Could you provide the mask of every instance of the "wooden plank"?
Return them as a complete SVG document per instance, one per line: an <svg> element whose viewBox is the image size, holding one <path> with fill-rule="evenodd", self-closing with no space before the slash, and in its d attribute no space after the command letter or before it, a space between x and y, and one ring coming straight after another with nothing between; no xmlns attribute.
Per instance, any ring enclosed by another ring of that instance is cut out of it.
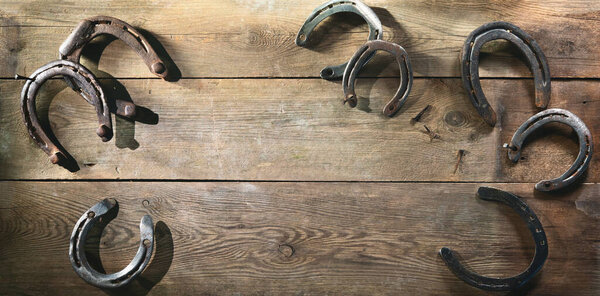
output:
<svg viewBox="0 0 600 296"><path fill-rule="evenodd" d="M470 181L535 182L560 175L575 161L578 142L568 131L550 129L531 140L523 152L524 159L516 164L510 163L501 145L509 140L519 125L536 112L533 102L533 83L525 80L485 80L483 86L496 110L502 110L498 126L492 129L482 121L464 93L460 79L416 79L410 98L400 113L391 119L382 115L380 110L395 91L398 81L394 79L361 79L356 92L372 99L361 99L359 108L353 109L341 104L341 88L339 84L315 79L262 79L184 80L176 84L155 80L120 80L136 103L158 114L158 124L133 123L122 119L116 119L114 140L103 144L95 133L97 123L93 108L59 80L50 81L39 98L41 114L49 101L50 119L56 136L79 163L81 170L74 174L50 163L47 157L31 140L22 121L18 99L22 82L0 81L0 127L0 177L4 179L147 179L290 180L413 181ZM550 106L568 109L581 117L595 135L600 126L598 100L600 89L598 81L555 81ZM600 160L594 157L586 182L600 182ZM411 119L429 103L433 107L423 118L421 123L411 124ZM424 128L424 123L441 138L432 140ZM457 169L457 152L462 149L467 151Z"/></svg>
<svg viewBox="0 0 600 296"><path fill-rule="evenodd" d="M141 215L150 214L158 226L157 245L153 260L139 282L133 284L129 293L149 290L160 295L204 294L293 295L381 295L398 294L441 295L483 294L457 279L446 267L436 253L444 245L460 251L469 266L479 273L491 276L510 276L524 270L533 256L533 241L525 225L511 209L503 205L479 200L474 196L479 184L301 183L92 182L1 182L0 187L4 198L0 199L0 290L7 294L43 294L66 290L77 295L102 295L102 291L86 284L73 272L67 256L69 237L75 222L83 212L104 197L114 197L119 201L120 213L104 230L98 248L102 263L107 272L114 272L125 266L135 252L139 240L137 229ZM532 193L532 184L487 184L522 196L539 217L547 234L550 253L544 268L527 290L536 295L595 295L600 287L599 267L600 209L597 198L600 185L584 184L561 196Z"/></svg>
<svg viewBox="0 0 600 296"><path fill-rule="evenodd" d="M192 1L109 1L93 0L77 1L77 7L70 1L0 1L0 77L13 77L15 73L28 75L44 63L57 58L59 45L81 19L96 15L112 15L155 34L179 67L184 77L316 77L324 66L346 61L365 40L368 30L360 17L337 17L317 28L314 44L307 49L294 45L295 36L306 18L323 0L289 1L258 0ZM600 49L597 36L599 2L594 0L582 1L549 1L539 0L523 2L501 1L486 3L477 0L457 1L403 1L371 0L365 2L374 8L384 26L384 38L404 46L410 55L416 77L459 77L458 54L467 35L482 24L497 20L512 22L531 34L538 42L548 58L552 77L589 77L600 78ZM116 77L153 77L139 58L121 42L113 42L104 52L100 61L100 69ZM531 76L525 64L513 57L515 49L499 43L485 50L499 55L484 55L481 76L516 77ZM397 69L389 64L390 58L382 58L365 71L365 75L397 76Z"/></svg>

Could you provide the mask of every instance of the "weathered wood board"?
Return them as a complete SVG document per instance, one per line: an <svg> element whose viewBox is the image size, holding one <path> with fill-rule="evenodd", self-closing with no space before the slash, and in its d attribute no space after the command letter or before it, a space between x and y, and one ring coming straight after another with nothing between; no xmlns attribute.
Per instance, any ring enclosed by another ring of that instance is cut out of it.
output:
<svg viewBox="0 0 600 296"><path fill-rule="evenodd" d="M443 245L459 251L472 269L487 276L511 276L526 268L533 255L533 242L523 222L506 206L478 200L474 194L481 184L520 194L539 216L548 237L550 256L541 273L520 293L538 295L598 295L600 290L600 184L600 161L594 158L583 182L553 195L533 191L534 182L562 174L576 157L578 141L566 127L552 126L531 137L518 164L510 163L502 146L524 120L536 113L531 75L515 48L502 41L485 45L480 70L484 90L500 117L496 128L486 126L468 100L459 77L459 52L468 33L486 22L504 20L519 26L535 38L547 56L553 80L550 107L565 108L581 117L593 133L595 147L600 147L600 81L600 1L478 1L408 1L366 0L384 24L384 39L398 43L408 50L416 79L408 102L394 118L383 117L380 110L398 87L398 68L386 54L377 55L366 67L357 86L359 108L343 107L341 84L317 78L323 66L344 62L366 40L367 27L357 15L337 15L318 26L307 49L293 44L298 30L313 9L326 0L286 1L262 0L126 1L0 1L0 294L145 295L470 295L486 294L456 279L436 254ZM58 79L48 82L38 98L38 112L48 118L55 135L78 161L80 169L76 174L54 165L29 137L21 118L19 97L24 81L13 81L14 74L29 75L40 66L58 57L58 47L82 18L105 14L125 20L157 39L181 72L181 80L167 83L153 76L139 57L122 42L98 39L85 52L83 61L101 80L110 98L132 99L148 116L137 122L114 118L115 138L105 144L95 135L96 121L93 108ZM139 218L150 213L156 224L156 251L148 269L127 289L115 291L101 290L88 285L73 272L68 259L68 239L76 219L93 204L110 196L120 201L120 214L87 245L107 273L126 266L137 248ZM410 122L427 104L432 106L419 123ZM432 140L424 125L440 137ZM458 150L466 151L458 163Z"/></svg>
<svg viewBox="0 0 600 296"><path fill-rule="evenodd" d="M21 119L19 99L21 81L0 82L0 108L1 116L0 176L5 179L155 179L282 180L419 181L474 181L533 182L558 176L570 166L578 152L578 143L568 130L537 137L528 143L523 153L524 159L515 164L509 161L501 144L508 142L520 124L537 112L533 103L533 84L527 80L485 80L483 86L494 106L502 115L497 127L491 128L480 118L464 93L460 79L417 79L407 103L395 118L386 118L380 110L397 89L398 79L361 79L356 92L364 97L356 110L342 105L340 84L316 79L301 80L289 79L198 79L169 83L159 80L120 80L136 103L158 114L158 124L133 123L122 119L116 119L114 140L103 144L95 134L96 124L94 109L59 80L50 82L40 104L49 105L50 121L58 138L79 163L81 170L75 174L50 163L47 157L29 137ZM550 106L568 109L580 116L594 133L600 126L599 110L600 84L596 81L555 81ZM598 182L600 166L594 157L587 182ZM418 124L410 120L428 104L433 105ZM425 129L424 124L441 136L433 141ZM457 168L457 152L461 149L467 151ZM593 142L600 147L597 138Z"/></svg>
<svg viewBox="0 0 600 296"><path fill-rule="evenodd" d="M324 23L318 27L312 43L308 48L297 47L294 42L297 32L313 9L325 1L321 0L285 1L263 0L187 1L56 1L1 1L0 10L0 77L13 77L15 72L26 76L44 63L58 57L58 47L81 19L97 15L108 15L116 17L154 34L179 67L184 77L317 77L323 66L340 63L349 58L367 38L367 27L360 17L342 15ZM492 21L503 20L518 25L536 39L546 54L553 77L600 77L600 49L598 37L600 1L481 1L477 0L457 1L399 1L373 0L364 2L373 7L384 25L384 38L402 45L409 53L416 77L459 77L458 55L467 35L482 24ZM106 50L100 61L100 68L116 77L151 77L150 73L138 57L121 42L116 42ZM527 67L510 53L493 59L485 60L482 66L482 76L505 77L530 76ZM396 75L398 71L383 64L366 71L364 75Z"/></svg>
<svg viewBox="0 0 600 296"><path fill-rule="evenodd" d="M149 213L157 224L157 244L153 262L128 292L131 296L149 291L162 295L234 294L339 295L357 294L382 295L398 295L483 294L454 277L437 255L439 248L446 245L460 252L469 266L479 273L494 276L508 276L524 270L533 256L533 241L525 225L509 207L500 204L478 200L475 194L479 184L306 183L154 182L2 182L0 206L0 289L6 294L40 294L68 289L70 294L103 295L102 291L88 285L73 272L67 254L70 233L75 222L84 211L103 198L112 197L119 201L119 214L105 229L99 243L90 243L90 249L98 249L104 270L114 272L127 264L137 249L139 218ZM600 288L599 265L598 261L600 234L598 219L600 215L600 185L584 184L561 196L533 193L533 184L484 184L520 194L536 213L544 226L549 244L549 256L543 270L526 291L542 295L595 295Z"/></svg>

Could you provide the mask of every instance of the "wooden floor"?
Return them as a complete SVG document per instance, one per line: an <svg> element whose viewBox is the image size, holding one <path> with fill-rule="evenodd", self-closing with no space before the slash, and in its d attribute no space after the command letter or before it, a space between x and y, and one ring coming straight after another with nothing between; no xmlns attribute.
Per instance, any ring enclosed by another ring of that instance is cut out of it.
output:
<svg viewBox="0 0 600 296"><path fill-rule="evenodd" d="M505 206L476 199L478 186L489 186L519 194L538 215L546 231L550 253L542 272L520 292L536 295L598 295L600 291L600 157L594 158L583 182L553 195L533 191L535 182L562 174L576 158L578 143L570 130L557 126L545 129L529 141L518 164L510 163L502 146L522 122L536 113L531 73L510 44L498 41L485 46L480 70L483 88L500 117L495 129L486 125L469 102L460 79L458 55L466 36L480 25L497 19L511 22L534 36L547 56L553 81L550 107L565 108L581 117L595 136L594 145L600 148L600 1L486 1L366 0L384 24L384 38L402 45L410 55L416 80L406 104L394 118L383 117L380 110L398 88L398 67L383 53L370 62L358 83L359 105L355 110L343 105L341 82L320 80L318 73L325 66L346 61L365 40L369 30L360 18L341 14L319 25L308 48L297 47L293 42L306 17L325 0L281 1L270 0L122 1L0 0L0 294L97 295L460 295L485 294L454 277L436 253L444 245L459 251L470 268L483 275L503 277L524 271L533 256L533 239L517 214ZM55 136L78 161L80 170L73 173L53 164L29 137L20 113L20 93L25 81L11 79L16 74L27 75L58 56L58 47L82 18L105 14L122 19L157 38L181 72L181 80L169 83L153 76L139 57L119 40L104 45L100 39L82 62L101 78L104 87L146 109L156 120L140 123L114 118L115 138L103 144L96 135L94 110L60 80L48 81L38 98L38 111L49 120ZM69 235L81 214L102 198L117 198L121 212L89 247L98 250L103 269L110 274L128 265L139 243L137 223L145 213L155 220L156 249L150 265L129 288L117 291L103 290L88 285L73 272L68 257ZM428 105L432 106L418 124L410 120ZM440 136L432 140L424 125Z"/></svg>

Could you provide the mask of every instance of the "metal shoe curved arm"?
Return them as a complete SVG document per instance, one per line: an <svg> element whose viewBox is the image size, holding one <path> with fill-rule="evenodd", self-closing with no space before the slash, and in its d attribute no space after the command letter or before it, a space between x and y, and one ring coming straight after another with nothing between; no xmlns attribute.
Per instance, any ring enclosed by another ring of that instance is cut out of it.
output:
<svg viewBox="0 0 600 296"><path fill-rule="evenodd" d="M151 72L162 79L166 79L169 73L165 63L159 56L144 36L132 26L121 20L112 17L104 16L96 16L84 20L77 26L59 48L59 53L60 59L73 61L79 63L83 48L96 37L104 34L113 36L121 40L133 49L143 60ZM117 114L130 118L135 116L135 106L133 103L121 100L116 98ZM70 87L75 89L76 85L71 79L65 78ZM88 100L88 103L95 104Z"/></svg>
<svg viewBox="0 0 600 296"><path fill-rule="evenodd" d="M136 278L145 268L149 262L153 251L154 239L154 228L152 218L147 215L143 216L140 223L140 244L137 253L129 265L119 272L108 274L101 273L92 268L87 259L85 252L85 245L86 237L90 229L111 209L117 205L116 199L104 199L85 212L77 222L70 238L69 258L76 273L89 284L103 288L117 288L126 285Z"/></svg>
<svg viewBox="0 0 600 296"><path fill-rule="evenodd" d="M549 123L554 122L565 124L571 127L577 134L579 142L579 153L573 165L563 174L559 177L551 180L542 180L535 185L535 189L539 191L554 191L565 187L571 184L580 177L587 169L590 163L593 151L593 145L592 136L589 130L583 121L574 114L566 110L560 109L548 109L533 116L523 123L516 131L511 140L510 144L504 144L504 148L508 148L508 158L516 163L520 158L522 148L525 140L529 135L542 126Z"/></svg>
<svg viewBox="0 0 600 296"><path fill-rule="evenodd" d="M381 39L383 35L383 29L380 21L371 8L360 1L356 0L334 0L323 4L315 9L309 16L299 31L295 41L296 45L301 46L305 46L311 34L316 26L326 18L334 14L344 12L349 12L354 13L362 17L367 23L369 27L369 33L368 40L374 40ZM323 79L336 79L342 77L344 71L347 63L334 66L327 66L321 70L320 75Z"/></svg>
<svg viewBox="0 0 600 296"><path fill-rule="evenodd" d="M387 116L392 117L404 104L411 90L413 79L413 75L409 57L406 51L400 45L382 40L372 40L365 43L354 55L348 63L343 76L344 103L348 102L351 107L357 106L357 98L355 92L355 80L358 74L374 53L379 50L387 52L394 56L399 66L401 76L399 88L391 100L387 103L383 109L383 113Z"/></svg>
<svg viewBox="0 0 600 296"><path fill-rule="evenodd" d="M53 77L58 76L68 77L77 83L79 87L75 90L89 101L93 102L98 116L99 126L96 132L101 139L105 142L111 139L113 135L111 117L102 88L96 78L88 69L81 65L67 60L58 60L49 63L36 70L30 77L25 84L21 93L21 109L26 126L30 135L42 150L49 156L52 163L65 166L68 160L66 151L62 149L60 144L51 140L44 128L40 125L36 110L36 97L39 90L46 81Z"/></svg>
<svg viewBox="0 0 600 296"><path fill-rule="evenodd" d="M472 103L484 120L491 126L495 126L497 119L497 115L487 100L480 83L479 70L479 59L482 46L486 43L493 40L502 39L512 42L523 53L527 60L528 65L534 77L535 93L535 103L538 108L546 108L549 102L551 93L551 80L549 68L547 60L541 48L533 38L518 27L512 24L505 22L493 22L484 25L473 31L468 37L461 52L461 74L464 87Z"/></svg>
<svg viewBox="0 0 600 296"><path fill-rule="evenodd" d="M478 191L478 195L481 199L501 202L509 206L518 213L522 220L526 222L535 242L535 252L533 260L527 269L521 273L515 276L507 278L492 278L479 275L468 269L458 260L456 252L446 247L442 248L439 253L442 259L453 273L459 278L470 285L480 289L494 291L508 291L516 289L524 285L536 275L542 268L548 256L548 245L545 233L539 220L533 211L518 197L510 193L502 191L497 189L485 187L480 187Z"/></svg>

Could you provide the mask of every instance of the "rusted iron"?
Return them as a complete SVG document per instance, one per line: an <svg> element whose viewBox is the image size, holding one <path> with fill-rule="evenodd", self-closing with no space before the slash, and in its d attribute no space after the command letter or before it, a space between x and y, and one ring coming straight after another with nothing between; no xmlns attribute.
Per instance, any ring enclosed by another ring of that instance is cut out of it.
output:
<svg viewBox="0 0 600 296"><path fill-rule="evenodd" d="M383 109L383 113L387 116L392 117L404 104L411 90L413 79L413 75L409 57L406 51L399 45L391 42L380 40L372 40L366 42L354 55L350 60L344 72L342 85L344 92L344 103L348 103L352 107L357 106L357 98L355 92L355 80L358 74L374 53L379 50L387 52L394 56L399 66L400 72L400 84L399 88L391 100L387 103Z"/></svg>
<svg viewBox="0 0 600 296"><path fill-rule="evenodd" d="M151 259L154 243L154 227L152 219L149 215L143 216L140 222L140 233L141 237L139 246L136 254L132 261L122 270L118 272L110 274L101 273L95 270L90 264L86 256L85 245L86 239L89 231L111 211L118 211L118 202L114 199L111 198L103 200L92 207L82 215L75 225L70 239L69 254L70 261L76 273L89 284L102 288L118 288L127 285L137 277L146 267Z"/></svg>
<svg viewBox="0 0 600 296"><path fill-rule="evenodd" d="M96 134L105 142L110 140L113 135L111 117L107 104L104 93L99 83L96 78L88 69L81 65L67 60L58 60L49 63L36 70L27 80L21 93L21 110L25 123L30 135L38 145L49 157L52 163L67 167L70 160L67 153L57 140L53 140L45 129L40 123L36 110L36 97L39 90L46 81L53 77L58 76L68 77L74 81L78 87L76 91L88 101L93 103L96 108L99 124Z"/></svg>
<svg viewBox="0 0 600 296"><path fill-rule="evenodd" d="M369 33L368 40L374 40L381 39L383 35L383 28L380 21L377 16L370 7L358 0L334 0L323 4L315 9L309 16L299 31L295 41L296 45L301 46L305 46L308 41L311 34L316 26L329 16L338 13L347 12L354 13L362 17L367 23L369 27ZM326 79L339 79L343 74L346 67L347 63L334 66L328 66L322 69L320 73L321 78Z"/></svg>
<svg viewBox="0 0 600 296"><path fill-rule="evenodd" d="M163 79L167 79L169 72L165 62L156 52L149 42L140 32L130 25L116 18L105 16L97 16L84 20L77 26L60 47L59 52L60 59L67 60L77 63L79 63L82 52L85 46L96 37L100 35L110 35L121 40L132 48L143 60L153 74ZM131 118L135 116L135 105L131 102L126 101L116 98L116 114L126 117ZM74 89L78 87L70 77L64 77L68 84ZM88 100L88 103L93 104L95 103Z"/></svg>
<svg viewBox="0 0 600 296"><path fill-rule="evenodd" d="M463 158L465 154L465 150L461 149L459 149L457 153L457 161L455 165L454 172L452 173L456 174L458 170Z"/></svg>
<svg viewBox="0 0 600 296"><path fill-rule="evenodd" d="M466 40L461 52L461 74L464 87L472 103L487 124L491 126L495 126L497 119L497 114L490 105L481 87L479 73L479 65L480 51L483 45L488 42L493 40L502 39L512 42L524 55L526 59L534 78L535 92L535 105L539 108L545 109L548 105L551 94L551 80L549 68L547 60L541 48L538 44L532 37L515 25L505 22L493 22L484 25L478 28L471 33Z"/></svg>
<svg viewBox="0 0 600 296"><path fill-rule="evenodd" d="M554 191L566 187L576 181L587 169L590 163L593 151L593 145L592 136L589 130L583 121L574 114L566 110L560 109L548 109L533 116L523 123L516 131L511 140L510 144L504 144L503 147L508 149L508 158L515 163L519 161L525 139L537 129L549 123L556 122L568 125L575 131L578 137L580 147L578 155L572 166L563 174L557 178L549 180L542 180L535 185L535 189L539 191Z"/></svg>
<svg viewBox="0 0 600 296"><path fill-rule="evenodd" d="M470 285L483 290L498 291L508 291L515 290L523 286L535 276L542 268L548 256L548 245L545 233L540 221L532 210L517 196L507 192L492 188L486 187L480 187L477 194L482 200L502 202L512 208L521 218L525 222L533 237L535 244L535 252L534 257L528 268L521 273L512 277L504 278L494 278L482 276L470 270L459 261L457 252L445 247L441 248L439 254L450 270L460 279Z"/></svg>
<svg viewBox="0 0 600 296"><path fill-rule="evenodd" d="M416 116L411 119L411 123L414 123L419 122L426 112L430 110L433 107L430 105L428 105L420 111Z"/></svg>

